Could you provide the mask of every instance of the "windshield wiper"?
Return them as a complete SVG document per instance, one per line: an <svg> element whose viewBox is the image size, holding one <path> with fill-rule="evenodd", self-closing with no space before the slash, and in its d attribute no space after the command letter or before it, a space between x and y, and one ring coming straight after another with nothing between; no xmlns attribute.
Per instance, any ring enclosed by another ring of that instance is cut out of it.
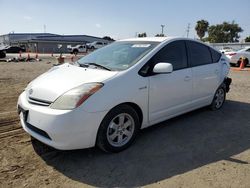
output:
<svg viewBox="0 0 250 188"><path fill-rule="evenodd" d="M99 64L95 63L84 63L86 64L81 64L81 66L84 65L92 65L98 67L99 67L106 70L111 71L111 69Z"/></svg>
<svg viewBox="0 0 250 188"><path fill-rule="evenodd" d="M86 68L90 66L86 64L82 64L78 63L80 67L85 67Z"/></svg>

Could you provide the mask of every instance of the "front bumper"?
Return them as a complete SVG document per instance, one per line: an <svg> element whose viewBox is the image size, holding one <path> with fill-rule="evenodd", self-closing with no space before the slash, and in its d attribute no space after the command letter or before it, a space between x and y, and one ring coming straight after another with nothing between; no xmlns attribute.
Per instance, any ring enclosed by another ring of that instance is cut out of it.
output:
<svg viewBox="0 0 250 188"><path fill-rule="evenodd" d="M31 104L27 101L26 94L24 91L19 97L18 101L18 105L20 120L22 126L25 131L35 138L48 145L57 149L64 150L79 149L93 147L95 144L98 129L101 122L107 112L106 111L93 113L89 113L85 111L80 107L73 110L58 110L52 109L48 107Z"/></svg>

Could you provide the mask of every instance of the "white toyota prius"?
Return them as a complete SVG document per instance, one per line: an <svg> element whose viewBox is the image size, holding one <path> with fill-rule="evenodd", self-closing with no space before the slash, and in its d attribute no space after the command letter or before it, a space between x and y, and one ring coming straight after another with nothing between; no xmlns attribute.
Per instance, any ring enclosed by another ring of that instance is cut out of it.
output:
<svg viewBox="0 0 250 188"><path fill-rule="evenodd" d="M220 109L224 103L226 94L229 90L231 79L227 77L229 70L229 63L223 54L201 42L184 38L158 37L154 38L140 38L121 40L93 52L83 57L74 65L66 63L52 68L29 83L24 92L18 98L18 111L23 129L33 137L48 145L61 150L68 150L92 147L96 145L103 150L109 152L118 152L128 147L134 140L139 130L157 123L201 107L209 106L214 110Z"/></svg>

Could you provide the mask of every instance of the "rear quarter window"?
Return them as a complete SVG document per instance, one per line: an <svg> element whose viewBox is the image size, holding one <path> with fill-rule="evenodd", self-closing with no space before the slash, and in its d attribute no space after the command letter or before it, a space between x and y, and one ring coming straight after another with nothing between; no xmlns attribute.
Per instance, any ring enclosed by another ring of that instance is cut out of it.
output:
<svg viewBox="0 0 250 188"><path fill-rule="evenodd" d="M215 63L219 61L221 57L221 53L218 52L211 48L210 49L210 50L212 58L212 62Z"/></svg>
<svg viewBox="0 0 250 188"><path fill-rule="evenodd" d="M203 65L210 64L213 62L212 59L212 57L208 46L202 44L194 41L188 41L187 43L188 49L189 61L192 67L197 66Z"/></svg>

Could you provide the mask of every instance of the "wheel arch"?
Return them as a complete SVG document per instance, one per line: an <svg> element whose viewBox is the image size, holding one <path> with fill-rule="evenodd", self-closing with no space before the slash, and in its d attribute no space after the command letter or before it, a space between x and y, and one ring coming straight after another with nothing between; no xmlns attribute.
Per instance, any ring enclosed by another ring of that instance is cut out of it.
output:
<svg viewBox="0 0 250 188"><path fill-rule="evenodd" d="M121 103L115 106L111 109L109 111L107 114L113 109L119 106L126 105L127 105L133 108L136 112L139 118L140 126L142 125L143 117L143 113L140 107L136 103L130 102L123 102L125 103Z"/></svg>
<svg viewBox="0 0 250 188"><path fill-rule="evenodd" d="M242 58L244 58L245 62L246 60L246 65L249 64L249 60L248 57L243 56L243 57L239 57L238 61L236 62L239 64L239 66L242 60Z"/></svg>
<svg viewBox="0 0 250 188"><path fill-rule="evenodd" d="M115 106L108 111L104 117L97 131L96 137L95 146L98 146L98 136L100 132L101 125L106 116L114 109L124 105L128 106L135 110L138 116L140 125L138 126L140 126L139 129L141 128L143 119L143 113L140 107L136 103L130 102L125 102L121 103ZM102 146L101 148L103 149ZM103 150L106 151L108 150Z"/></svg>
<svg viewBox="0 0 250 188"><path fill-rule="evenodd" d="M74 53L78 53L80 51L77 49L73 49L72 53L73 52Z"/></svg>

